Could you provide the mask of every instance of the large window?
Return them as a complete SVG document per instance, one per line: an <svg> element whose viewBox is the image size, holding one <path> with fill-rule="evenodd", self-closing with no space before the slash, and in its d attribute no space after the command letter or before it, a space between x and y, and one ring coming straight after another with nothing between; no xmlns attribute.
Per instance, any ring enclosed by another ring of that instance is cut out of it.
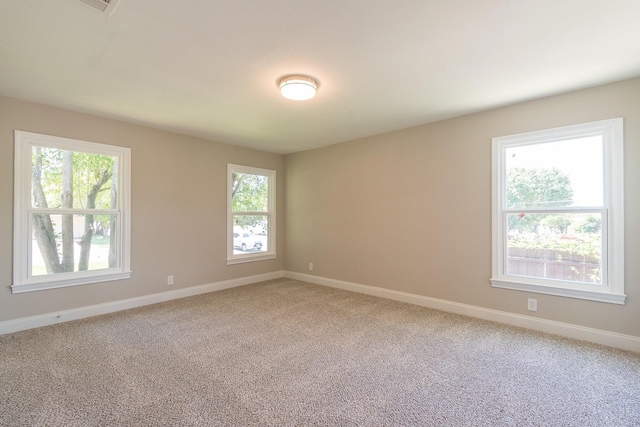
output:
<svg viewBox="0 0 640 427"><path fill-rule="evenodd" d="M625 299L624 289L623 146L623 121L621 118L503 137L493 138L493 231L492 286L623 304Z"/></svg>
<svg viewBox="0 0 640 427"><path fill-rule="evenodd" d="M129 204L130 149L126 148L19 131L15 131L14 224L14 281L12 288L13 293L130 278L129 251Z"/></svg>
<svg viewBox="0 0 640 427"><path fill-rule="evenodd" d="M228 202L228 221L227 264L231 264L275 258L275 185L276 171L232 164L228 164Z"/></svg>

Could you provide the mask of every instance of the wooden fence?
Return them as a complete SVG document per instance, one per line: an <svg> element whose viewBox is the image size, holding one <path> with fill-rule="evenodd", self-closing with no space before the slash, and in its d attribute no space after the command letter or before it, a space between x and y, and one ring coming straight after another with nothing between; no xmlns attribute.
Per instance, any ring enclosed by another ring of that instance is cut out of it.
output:
<svg viewBox="0 0 640 427"><path fill-rule="evenodd" d="M599 257L591 255L584 255L558 250L533 249L521 248L509 248L507 260L507 272L509 274L583 282L592 283L600 283L600 261Z"/></svg>

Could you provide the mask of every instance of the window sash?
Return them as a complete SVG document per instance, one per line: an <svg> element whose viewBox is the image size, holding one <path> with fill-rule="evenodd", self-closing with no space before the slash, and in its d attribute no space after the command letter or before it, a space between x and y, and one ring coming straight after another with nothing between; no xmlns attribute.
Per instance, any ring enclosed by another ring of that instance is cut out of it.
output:
<svg viewBox="0 0 640 427"><path fill-rule="evenodd" d="M533 281L540 285L549 285L548 280L561 282L563 286L575 287L586 286L595 291L599 291L606 290L609 284L608 271L608 227L606 227L608 215L607 217L607 209L581 208L571 209L563 208L562 209L506 210L502 211L502 227L507 231L509 227L508 222L509 215L524 213L529 215L534 214L559 214L563 213L574 214L579 213L590 214L599 214L602 219L602 226L600 232L600 283L595 283L547 278L541 278L537 276L529 275L519 275L508 272L509 244L509 237L507 232L503 233L502 250L501 255L501 275L504 279Z"/></svg>
<svg viewBox="0 0 640 427"><path fill-rule="evenodd" d="M77 215L79 216L89 214L94 216L101 215L106 215L115 217L115 234L116 232L115 256L116 266L99 269L99 271L104 272L110 271L117 272L121 269L122 263L122 250L120 242L120 236L122 236L122 215L117 211L106 213L108 211L101 211L97 213L93 211L82 210L81 212L65 210L65 212L61 212L57 210L44 209L32 210L28 217L28 235L33 237L33 219L34 215ZM34 248L34 238L27 239L27 250L29 255L27 261L27 276L28 280L36 279L39 280L43 277L57 278L66 273L49 273L42 275L33 275L33 261L32 256ZM84 274L84 271L75 271L68 274ZM93 271L99 274L96 269L86 271Z"/></svg>

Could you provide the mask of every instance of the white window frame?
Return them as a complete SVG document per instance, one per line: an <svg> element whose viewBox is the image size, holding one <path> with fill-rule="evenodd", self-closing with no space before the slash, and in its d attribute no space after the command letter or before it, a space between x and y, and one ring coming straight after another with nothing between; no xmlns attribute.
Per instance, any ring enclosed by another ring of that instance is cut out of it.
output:
<svg viewBox="0 0 640 427"><path fill-rule="evenodd" d="M276 258L277 254L276 249L276 171L274 170L240 165L228 163L227 166L227 265L266 260ZM268 176L268 197L267 212L232 212L232 193L233 173L238 173ZM268 250L256 253L234 254L233 243L233 231L234 225L233 220L234 214L259 215L264 215L268 216Z"/></svg>
<svg viewBox="0 0 640 427"><path fill-rule="evenodd" d="M548 294L624 305L626 296L624 292L624 214L623 165L623 118L611 119L545 130L493 138L492 143L492 276L490 280L493 287ZM588 284L559 280L510 275L506 271L507 228L506 187L506 149L511 147L553 142L592 136L603 136L603 171L604 197L603 206L572 209L571 212L592 212L594 208L603 211L602 232L602 273L603 283L598 285Z"/></svg>
<svg viewBox="0 0 640 427"><path fill-rule="evenodd" d="M131 278L130 263L130 153L129 148L15 130L14 134L15 142L14 172L14 259L12 293L19 293L125 279ZM118 158L119 187L117 209L94 211L99 213L118 214L118 245L117 249L118 267L105 269L31 276L32 237L31 216L36 209L31 206L32 168L32 150L34 146L46 147L65 150L112 156Z"/></svg>

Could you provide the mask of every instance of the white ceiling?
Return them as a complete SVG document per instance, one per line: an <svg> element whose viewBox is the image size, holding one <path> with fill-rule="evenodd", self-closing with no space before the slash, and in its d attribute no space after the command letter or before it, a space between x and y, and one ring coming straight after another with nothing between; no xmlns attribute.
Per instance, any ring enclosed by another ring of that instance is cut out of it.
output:
<svg viewBox="0 0 640 427"><path fill-rule="evenodd" d="M0 0L0 94L275 153L291 153L425 123L526 100L640 75L640 0L231 0L114 0L105 13L74 0ZM285 74L307 74L321 82L317 97L308 101L291 101L280 97L276 83Z"/></svg>

